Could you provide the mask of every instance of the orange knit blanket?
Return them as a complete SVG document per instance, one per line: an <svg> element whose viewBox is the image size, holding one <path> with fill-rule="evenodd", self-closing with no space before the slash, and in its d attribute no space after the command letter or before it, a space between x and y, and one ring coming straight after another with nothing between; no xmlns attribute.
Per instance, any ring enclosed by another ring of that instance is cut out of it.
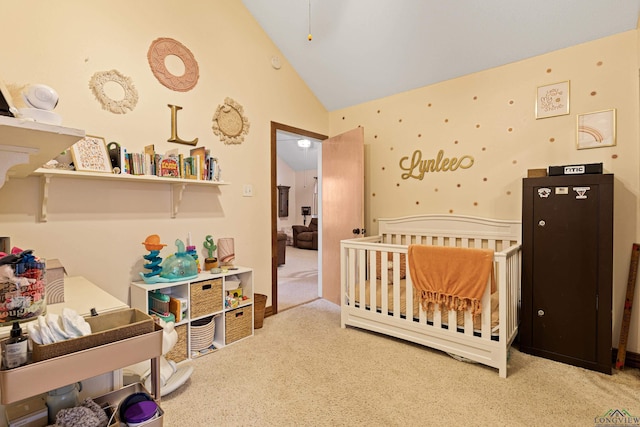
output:
<svg viewBox="0 0 640 427"><path fill-rule="evenodd" d="M410 245L408 249L408 256L410 275L415 289L420 292L422 306L426 310L432 309L431 304L439 304L447 310L463 311L470 308L473 315L479 314L481 310L481 299L490 275L493 280L493 250L419 245Z"/></svg>

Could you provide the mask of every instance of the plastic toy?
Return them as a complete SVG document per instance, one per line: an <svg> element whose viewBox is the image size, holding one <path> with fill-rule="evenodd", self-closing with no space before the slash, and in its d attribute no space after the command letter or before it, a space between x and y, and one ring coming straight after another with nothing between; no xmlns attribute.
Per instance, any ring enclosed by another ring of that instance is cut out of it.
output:
<svg viewBox="0 0 640 427"><path fill-rule="evenodd" d="M193 257L196 263L197 271L199 274L201 271L200 264L197 253L196 248L196 246L190 245L192 246L187 246L186 250L189 255Z"/></svg>
<svg viewBox="0 0 640 427"><path fill-rule="evenodd" d="M159 277L171 280L185 280L197 277L197 265L193 257L186 252L184 244L180 239L176 239L175 243L177 247L177 252L172 256L166 259Z"/></svg>
<svg viewBox="0 0 640 427"><path fill-rule="evenodd" d="M207 235L203 244L204 248L206 248L208 252L208 256L205 260L205 270L209 270L213 268L218 268L218 262L217 257L214 257L213 254L217 247L211 235Z"/></svg>
<svg viewBox="0 0 640 427"><path fill-rule="evenodd" d="M144 265L144 268L151 271L144 273L144 277L148 278L159 275L162 269L160 265L162 261L162 258L158 256L161 250L166 244L160 243L160 239L159 235L154 234L147 237L143 243L142 243L149 252L149 254L143 256L144 259L148 261L148 263Z"/></svg>
<svg viewBox="0 0 640 427"><path fill-rule="evenodd" d="M198 270L196 262L193 257L186 252L182 241L177 239L175 243L177 247L177 252L165 259L161 266L162 258L158 257L159 251L167 244L161 244L159 235L149 235L143 244L150 253L142 257L149 262L143 267L152 271L145 273L139 273L145 283L150 284L165 282L172 282L182 280L188 280L197 277Z"/></svg>

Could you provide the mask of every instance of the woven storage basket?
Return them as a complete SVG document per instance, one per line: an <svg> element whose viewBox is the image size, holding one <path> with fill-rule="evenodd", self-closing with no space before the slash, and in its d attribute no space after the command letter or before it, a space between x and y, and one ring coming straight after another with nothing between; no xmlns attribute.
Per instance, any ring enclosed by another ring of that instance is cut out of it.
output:
<svg viewBox="0 0 640 427"><path fill-rule="evenodd" d="M222 279L218 278L194 283L191 283L190 288L190 317L195 318L222 311L223 307L223 290Z"/></svg>
<svg viewBox="0 0 640 427"><path fill-rule="evenodd" d="M178 340L175 345L165 356L166 358L175 362L179 362L187 359L188 355L187 350L187 324L179 325L174 327L178 334Z"/></svg>
<svg viewBox="0 0 640 427"><path fill-rule="evenodd" d="M215 332L215 317L212 317L200 319L192 322L190 329L190 335L191 343L190 347L191 351L199 351L208 348L212 345Z"/></svg>
<svg viewBox="0 0 640 427"><path fill-rule="evenodd" d="M252 334L253 319L252 318L253 309L252 305L249 305L229 311L230 312L225 313L225 343L229 344Z"/></svg>
<svg viewBox="0 0 640 427"><path fill-rule="evenodd" d="M263 324L264 317L267 299L267 295L259 294L255 293L254 296L254 328L258 329L262 328Z"/></svg>
<svg viewBox="0 0 640 427"><path fill-rule="evenodd" d="M117 311L84 318L90 324L92 333L89 335L58 342L51 344L41 345L33 342L33 361L36 362L91 348L140 335L153 332L154 330L154 322L150 316L136 309L125 309Z"/></svg>

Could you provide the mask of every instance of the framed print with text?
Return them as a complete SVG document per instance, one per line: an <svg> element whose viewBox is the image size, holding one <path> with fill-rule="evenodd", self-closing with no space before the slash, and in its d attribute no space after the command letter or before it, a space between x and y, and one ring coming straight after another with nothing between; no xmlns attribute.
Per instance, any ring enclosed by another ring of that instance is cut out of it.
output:
<svg viewBox="0 0 640 427"><path fill-rule="evenodd" d="M112 167L110 158L104 138L96 136L91 136L87 135L81 140L74 144L71 148L71 152L76 172L77 171L102 172L112 173Z"/></svg>
<svg viewBox="0 0 640 427"><path fill-rule="evenodd" d="M565 81L548 85L538 87L536 94L535 115L536 119L545 118L569 114L569 103L570 81Z"/></svg>

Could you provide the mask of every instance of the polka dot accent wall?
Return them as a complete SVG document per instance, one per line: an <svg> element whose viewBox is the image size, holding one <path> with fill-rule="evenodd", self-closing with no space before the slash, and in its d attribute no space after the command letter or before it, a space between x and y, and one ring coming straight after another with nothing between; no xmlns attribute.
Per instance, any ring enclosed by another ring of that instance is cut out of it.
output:
<svg viewBox="0 0 640 427"><path fill-rule="evenodd" d="M577 114L613 108L618 110L618 138L629 138L638 132L632 123L620 123L627 105L627 120L638 102L628 87L637 86L637 69L633 69L628 52L620 49L620 39L609 38L597 50L586 44L384 98L331 113L332 134L340 134L361 125L365 130L365 185L369 195L365 200L365 222L373 230L371 219L427 213L453 213L495 218L520 219L522 179L527 176L527 170L546 168L551 165L603 162L606 171L615 172L614 165L636 162L630 150L619 144L615 147L581 151L576 148ZM536 88L564 81L570 81L570 112L566 115L535 119ZM449 167L464 158L474 160L468 168ZM628 36L624 42L629 47L636 47L635 39ZM413 167L413 177L402 177ZM638 177L632 176L629 181L640 182ZM624 78L620 76L620 69L626 69Z"/></svg>

